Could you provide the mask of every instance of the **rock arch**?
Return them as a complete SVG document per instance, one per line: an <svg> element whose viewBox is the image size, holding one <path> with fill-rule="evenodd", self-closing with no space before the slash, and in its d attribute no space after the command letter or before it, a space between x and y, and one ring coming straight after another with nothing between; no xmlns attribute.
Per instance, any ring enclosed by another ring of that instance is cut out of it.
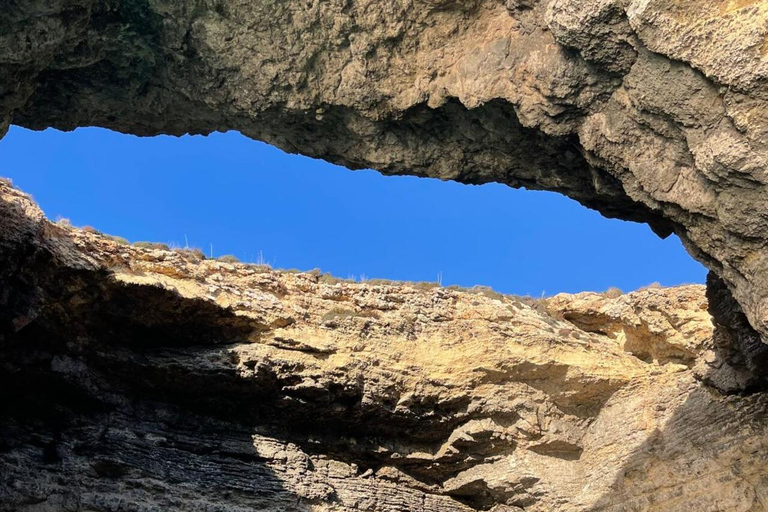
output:
<svg viewBox="0 0 768 512"><path fill-rule="evenodd" d="M388 174L414 174L471 183L495 182L561 192L606 215L647 222L662 236L677 232L692 255L708 266L733 294L753 329L768 337L768 215L765 210L767 103L765 46L768 6L765 2L638 0L410 0L383 2L347 0L293 2L230 0L179 2L168 0L36 0L11 3L0 15L0 134L12 123L34 128L96 125L139 135L197 133L234 129L287 150L330 160L353 168L370 167Z"/></svg>

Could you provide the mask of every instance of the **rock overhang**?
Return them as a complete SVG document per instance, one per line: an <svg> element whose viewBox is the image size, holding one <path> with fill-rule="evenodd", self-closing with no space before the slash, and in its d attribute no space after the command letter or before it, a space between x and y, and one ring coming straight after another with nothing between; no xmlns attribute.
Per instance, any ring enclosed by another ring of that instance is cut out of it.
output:
<svg viewBox="0 0 768 512"><path fill-rule="evenodd" d="M354 168L368 167L390 174L414 174L471 183L496 182L561 192L610 216L647 222L660 234L678 233L688 250L727 283L753 327L764 337L768 331L768 265L764 206L766 175L765 66L762 54L767 7L761 2L708 4L701 13L696 3L592 0L379 3L355 2L259 3L225 0L207 2L62 0L11 5L0 18L4 30L0 64L3 73L0 127L13 123L33 128L96 125L139 135L197 133L233 129L290 151L319 157Z"/></svg>

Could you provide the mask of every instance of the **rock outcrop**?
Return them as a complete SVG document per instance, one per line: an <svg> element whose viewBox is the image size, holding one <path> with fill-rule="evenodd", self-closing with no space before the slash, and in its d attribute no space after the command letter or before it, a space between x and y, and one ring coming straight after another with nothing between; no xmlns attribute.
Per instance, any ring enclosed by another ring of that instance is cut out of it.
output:
<svg viewBox="0 0 768 512"><path fill-rule="evenodd" d="M49 223L28 196L0 182L0 384L5 391L0 407L0 511L269 511L294 512L649 511L763 511L768 489L768 412L765 393L728 394L749 387L750 370L722 352L710 316L703 286L643 290L616 297L587 293L534 301L495 294L486 289L458 290L427 284L340 281L316 272L301 273L209 260L194 251L137 248L103 235Z"/></svg>
<svg viewBox="0 0 768 512"><path fill-rule="evenodd" d="M0 134L11 122L33 128L97 125L140 135L198 133L234 129L287 150L330 160L353 168L370 167L388 174L413 174L470 183L496 182L561 192L606 215L649 223L658 234L678 233L692 255L712 269L737 300L750 325L766 339L768 331L768 214L765 188L768 133L766 35L768 31L768 2L751 0L505 0L317 1L294 2L235 0L11 0L0 14Z"/></svg>

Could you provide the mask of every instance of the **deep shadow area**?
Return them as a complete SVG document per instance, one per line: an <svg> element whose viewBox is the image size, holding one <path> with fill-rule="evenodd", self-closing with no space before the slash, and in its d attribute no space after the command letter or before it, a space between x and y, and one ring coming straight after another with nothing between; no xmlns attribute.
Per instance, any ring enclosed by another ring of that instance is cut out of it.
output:
<svg viewBox="0 0 768 512"><path fill-rule="evenodd" d="M68 403L56 403L57 421L3 414L0 420L0 433L4 440L0 450L0 483L1 511L13 511L30 509L63 510L86 508L90 510L145 510L156 508L175 510L208 509L226 504L231 507L255 510L309 511L311 506L285 487L284 483L254 448L254 441L247 426L217 421L208 417L198 416L163 404L139 403L106 412L84 414L67 408ZM54 406L40 400L41 395L35 395L37 411ZM188 492L194 488L194 498Z"/></svg>
<svg viewBox="0 0 768 512"><path fill-rule="evenodd" d="M129 343L140 351L158 344L182 346L197 343L214 343L251 334L258 326L249 325L220 309L143 287L144 298L158 303L143 310L132 290L89 266L87 260L62 262L67 246L54 249L42 239L51 235L46 227L25 216L21 203L0 202L4 223L0 230L0 385L4 391L0 403L0 510L146 510L146 506L177 510L188 504L184 489L189 486L205 489L196 493L199 508L208 508L227 499L253 509L309 510L256 455L249 428L194 415L169 405L134 400L110 387L109 368L93 370L90 358L103 351L119 362L121 342Z"/></svg>
<svg viewBox="0 0 768 512"><path fill-rule="evenodd" d="M361 390L330 386L330 396L320 398L291 391L292 375L279 379L267 364L254 378L242 379L237 370L237 357L228 350L230 344L256 342L264 325L202 300L185 298L169 290L120 282L79 253L57 227L30 216L20 203L1 201L0 211L9 222L0 227L0 260L2 292L0 296L0 384L6 391L0 404L0 475L0 510L15 511L37 505L54 511L73 508L142 510L151 506L181 510L193 506L205 509L223 503L251 510L305 511L314 499L334 503L334 488L322 481L328 469L318 468L321 476L313 477L313 461L292 442L323 454L341 453L351 437L374 441L385 438L431 443L443 441L459 419L450 419L467 404L455 403L450 408L436 409L430 422L393 412L391 403L361 404ZM360 461L363 470L379 465L367 441L345 456L350 465ZM445 501L447 511L460 506L448 497L427 498L417 489L402 492L416 503L429 499ZM304 467L286 466L284 452L290 452ZM284 478L297 480L290 490L284 488ZM282 468L284 474L275 476L270 463ZM316 439L325 437L329 444L318 446Z"/></svg>
<svg viewBox="0 0 768 512"><path fill-rule="evenodd" d="M344 388L332 400L308 400L285 391L291 382L278 382L269 372L252 379L240 379L226 345L236 342L257 341L262 325L204 301L185 298L160 288L120 283L106 272L93 267L62 239L56 238L58 228L28 217L18 204L0 202L0 210L8 222L0 228L1 306L0 329L0 384L5 391L0 406L0 511L86 509L101 510L214 509L224 503L237 510L309 511L312 500L334 501L333 488L312 475L312 460L287 440L309 443L310 434L337 438L347 435L414 435L416 423L382 421L385 410L347 414L360 400L351 400ZM285 466L285 451L305 466ZM285 478L299 479L304 487L285 488ZM413 490L414 503L424 501L423 493ZM427 429L428 436L446 435L439 429ZM257 435L256 424L274 434ZM270 464L283 468L283 474L276 475Z"/></svg>
<svg viewBox="0 0 768 512"><path fill-rule="evenodd" d="M761 340L759 334L752 328L742 310L723 281L711 271L707 277L707 299L715 328L713 340L713 346L717 359L711 363L708 370L700 377L707 383L726 393L755 393L768 391L768 345Z"/></svg>

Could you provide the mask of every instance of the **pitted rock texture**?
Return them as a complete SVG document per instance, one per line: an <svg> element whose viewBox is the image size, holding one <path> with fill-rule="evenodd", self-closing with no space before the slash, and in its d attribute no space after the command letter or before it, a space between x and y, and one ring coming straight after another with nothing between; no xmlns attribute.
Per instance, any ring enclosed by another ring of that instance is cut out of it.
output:
<svg viewBox="0 0 768 512"><path fill-rule="evenodd" d="M122 244L106 236L49 223L28 196L0 182L0 384L7 392L0 404L0 511L219 511L343 512L600 511L762 511L768 489L768 406L765 393L724 395L711 384L737 382L750 373L720 352L703 286L643 290L616 297L587 293L534 301L489 292L385 281L349 282L314 273L297 273L203 259L192 251L143 249Z"/></svg>
<svg viewBox="0 0 768 512"><path fill-rule="evenodd" d="M735 296L752 327L768 338L768 216L766 202L768 119L767 54L768 2L749 0L461 0L255 2L248 0L36 0L7 2L0 13L0 134L11 123L38 129L96 125L141 135L197 133L234 129L287 150L330 160L353 168L370 167L388 174L413 174L470 183L496 182L561 192L609 216L647 222L661 235L677 232L690 252L718 275Z"/></svg>

